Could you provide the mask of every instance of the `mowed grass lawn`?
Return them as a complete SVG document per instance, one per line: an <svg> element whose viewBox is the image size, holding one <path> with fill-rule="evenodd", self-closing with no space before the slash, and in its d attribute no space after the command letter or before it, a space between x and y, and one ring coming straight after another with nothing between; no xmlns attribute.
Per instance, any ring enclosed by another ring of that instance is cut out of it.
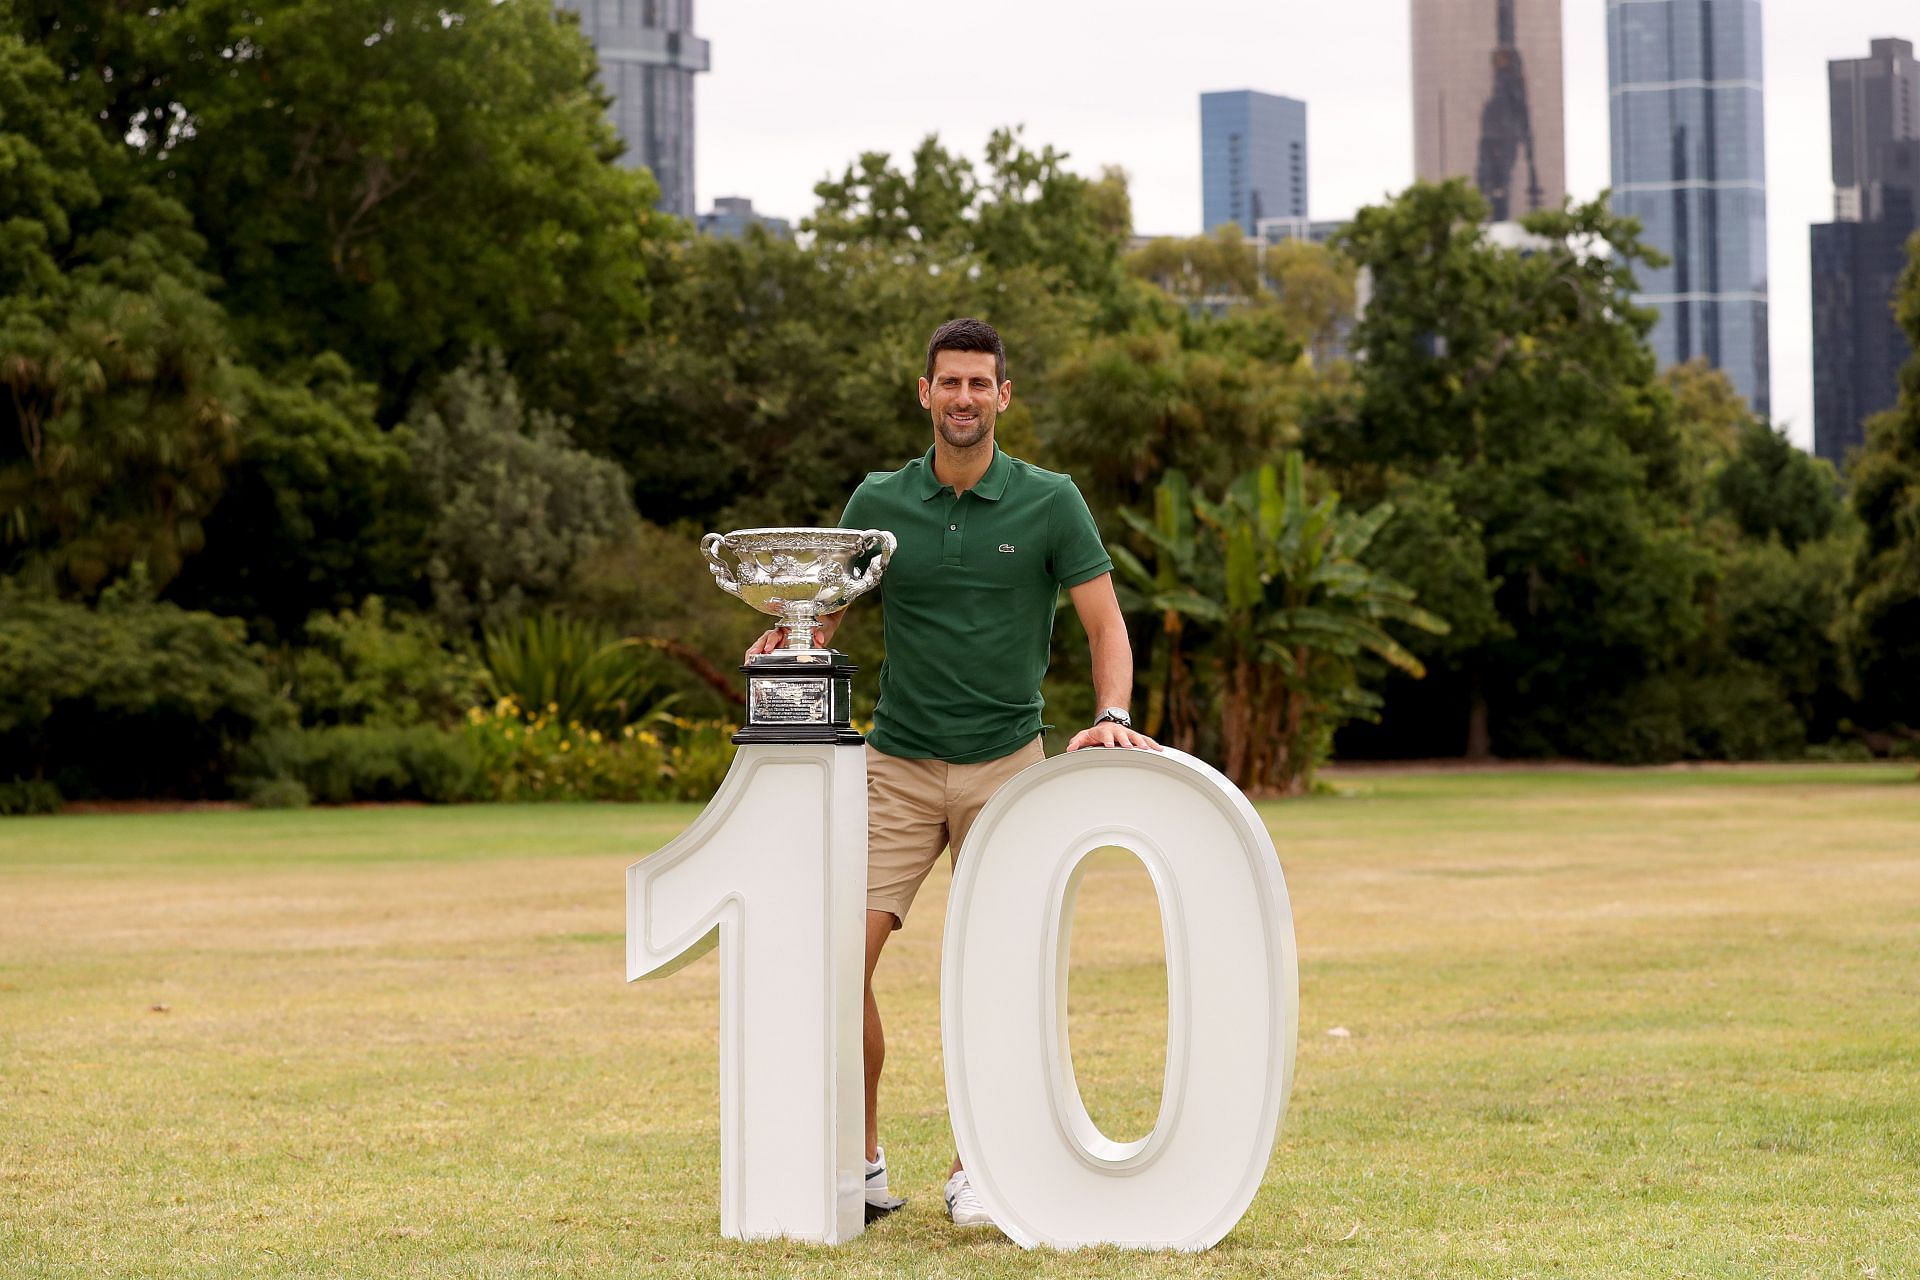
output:
<svg viewBox="0 0 1920 1280"><path fill-rule="evenodd" d="M1920 791L1910 766L1349 775L1339 795L1264 807L1290 886L1303 965L1298 1083L1265 1183L1243 1222L1208 1255L1042 1254L946 1224L939 1191L951 1150L939 1061L937 957L948 877L937 871L879 975L891 1047L883 1134L907 1208L844 1248L733 1244L717 1235L716 958L656 983L623 983L623 867L688 824L693 807L493 807L67 817L0 821L0 1276L1014 1276L1920 1276ZM1117 1139L1137 1136L1155 1106L1165 1021L1156 908L1139 864L1117 857L1088 878L1077 919L1071 1013L1076 1059L1093 1113Z"/></svg>

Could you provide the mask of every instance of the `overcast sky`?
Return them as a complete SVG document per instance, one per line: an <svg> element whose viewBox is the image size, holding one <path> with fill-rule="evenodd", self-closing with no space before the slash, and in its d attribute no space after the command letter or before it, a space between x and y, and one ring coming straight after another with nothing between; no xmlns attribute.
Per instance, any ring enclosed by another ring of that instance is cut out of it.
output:
<svg viewBox="0 0 1920 1280"><path fill-rule="evenodd" d="M1207 90L1249 88L1301 98L1308 104L1310 214L1337 219L1410 183L1413 174L1407 1L1195 0L1177 7L1162 0L971 0L935 5L902 0L849 0L808 4L742 0L698 0L695 32L711 40L713 70L697 81L696 188L702 211L720 195L749 195L763 211L796 219L813 208L812 185L868 149L904 155L928 132L975 156L994 126L1024 123L1028 139L1068 151L1072 167L1090 173L1112 163L1128 171L1139 232L1189 235L1201 231L1198 94ZM1863 55L1875 35L1920 39L1920 4L1913 0L1765 0L1765 59L1773 412L1798 443L1811 446L1812 412L1808 226L1832 216L1825 60ZM1568 183L1575 198L1596 195L1609 180L1604 0L1563 0Z"/></svg>

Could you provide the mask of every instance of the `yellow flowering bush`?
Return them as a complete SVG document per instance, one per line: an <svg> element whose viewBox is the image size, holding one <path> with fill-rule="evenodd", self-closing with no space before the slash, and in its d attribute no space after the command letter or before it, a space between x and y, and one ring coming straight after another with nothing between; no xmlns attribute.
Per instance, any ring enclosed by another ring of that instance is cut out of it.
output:
<svg viewBox="0 0 1920 1280"><path fill-rule="evenodd" d="M530 711L508 696L490 706L471 709L465 730L478 755L486 787L494 799L505 801L593 800L644 801L681 800L703 801L710 796L731 763L733 726L719 721L668 720L646 725L628 725L617 731L606 731L559 717L556 703Z"/></svg>

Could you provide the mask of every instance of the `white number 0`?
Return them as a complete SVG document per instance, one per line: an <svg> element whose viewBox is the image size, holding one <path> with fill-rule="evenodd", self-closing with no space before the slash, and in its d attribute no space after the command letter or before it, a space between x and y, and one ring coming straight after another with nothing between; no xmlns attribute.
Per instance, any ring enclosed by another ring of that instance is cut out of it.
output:
<svg viewBox="0 0 1920 1280"><path fill-rule="evenodd" d="M982 812L961 855L949 899L942 967L942 1028L949 1108L959 1152L986 1207L1006 1234L1022 1245L1205 1249L1220 1240L1246 1211L1263 1177L1290 1091L1297 1034L1297 962L1288 896L1270 837L1245 797L1213 769L1186 754L1088 749L1031 767L1006 784ZM860 1014L865 850L864 757L847 747L745 746L714 801L687 834L629 869L629 978L663 975L721 939L722 1233L739 1238L784 1236L838 1243L861 1230ZM1158 1120L1146 1138L1122 1145L1100 1134L1080 1098L1067 1033L1067 972L1074 901L1088 854L1107 845L1130 849L1144 864L1158 894L1168 981L1167 1050Z"/></svg>

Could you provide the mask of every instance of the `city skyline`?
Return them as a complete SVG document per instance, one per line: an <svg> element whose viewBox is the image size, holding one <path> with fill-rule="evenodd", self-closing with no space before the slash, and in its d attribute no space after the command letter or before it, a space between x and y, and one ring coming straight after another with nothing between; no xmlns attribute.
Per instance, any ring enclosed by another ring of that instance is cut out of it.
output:
<svg viewBox="0 0 1920 1280"><path fill-rule="evenodd" d="M1199 234L1198 93L1252 86L1310 104L1311 218L1335 221L1404 187L1413 177L1408 0L1352 0L1337 13L1268 2L1197 3L1172 27L1156 34L1151 68L1138 59L1136 33L1160 21L1165 8L1138 0L1110 0L1096 27L1086 6L1024 6L981 0L971 12L982 48L963 76L936 74L942 56L966 50L967 39L908 6L844 0L841 23L828 39L800 11L706 1L699 9L700 30L722 54L700 82L699 201L704 209L716 195L750 194L759 210L798 220L813 209L812 186L873 149L904 157L929 131L976 158L992 127L1025 123L1029 140L1071 152L1071 167L1090 174L1111 163L1129 171L1137 230L1151 234ZM1859 0L1816 7L1775 4L1766 11L1766 60L1773 411L1803 447L1812 441L1811 310L1806 227L1831 219L1826 61L1860 55L1873 37L1918 36L1911 0ZM1610 182L1604 0L1563 0L1568 189L1575 199L1592 199Z"/></svg>

